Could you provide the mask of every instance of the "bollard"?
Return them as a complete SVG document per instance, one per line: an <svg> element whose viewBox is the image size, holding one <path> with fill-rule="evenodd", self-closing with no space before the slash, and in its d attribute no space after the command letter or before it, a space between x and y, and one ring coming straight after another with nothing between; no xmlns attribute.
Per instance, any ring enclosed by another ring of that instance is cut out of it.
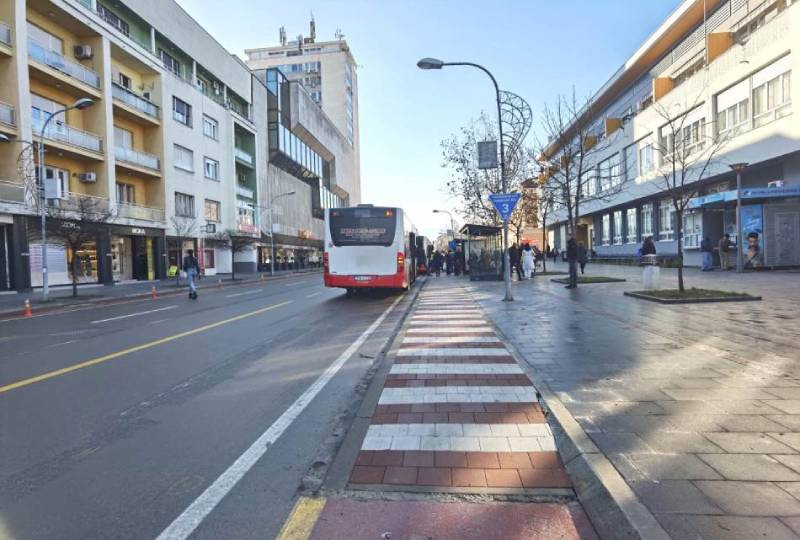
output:
<svg viewBox="0 0 800 540"><path fill-rule="evenodd" d="M158 296L157 291L155 286L152 286L151 291L151 298L154 300L158 298Z"/></svg>
<svg viewBox="0 0 800 540"><path fill-rule="evenodd" d="M24 303L24 317L30 317L32 316L32 312L30 303L29 299L26 299Z"/></svg>

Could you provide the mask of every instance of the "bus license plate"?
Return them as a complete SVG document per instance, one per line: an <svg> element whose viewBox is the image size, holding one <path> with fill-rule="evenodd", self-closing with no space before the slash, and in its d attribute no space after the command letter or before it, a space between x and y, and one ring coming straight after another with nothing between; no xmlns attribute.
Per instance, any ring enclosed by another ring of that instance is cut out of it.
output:
<svg viewBox="0 0 800 540"><path fill-rule="evenodd" d="M356 276L355 279L357 281L368 281L372 279L372 277L370 276Z"/></svg>

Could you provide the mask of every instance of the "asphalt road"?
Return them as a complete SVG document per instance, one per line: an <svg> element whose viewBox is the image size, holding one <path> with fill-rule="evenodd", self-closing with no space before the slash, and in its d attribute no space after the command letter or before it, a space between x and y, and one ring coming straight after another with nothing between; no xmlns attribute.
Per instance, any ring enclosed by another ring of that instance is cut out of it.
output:
<svg viewBox="0 0 800 540"><path fill-rule="evenodd" d="M0 323L0 538L156 538L225 472L397 298L397 294L346 297L342 291L323 288L319 274L204 292L196 302L177 295ZM355 400L354 390L391 332L408 298L404 298L256 463L195 529L192 538L274 538L290 509L301 480L318 455L339 415Z"/></svg>

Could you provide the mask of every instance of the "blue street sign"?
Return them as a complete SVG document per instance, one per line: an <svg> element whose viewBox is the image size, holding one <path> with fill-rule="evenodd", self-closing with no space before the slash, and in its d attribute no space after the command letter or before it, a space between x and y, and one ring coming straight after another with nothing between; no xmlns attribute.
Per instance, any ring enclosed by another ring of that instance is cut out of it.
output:
<svg viewBox="0 0 800 540"><path fill-rule="evenodd" d="M507 194L493 194L489 195L490 200L501 217L503 221L507 221L514 209L520 197L520 193L511 193Z"/></svg>

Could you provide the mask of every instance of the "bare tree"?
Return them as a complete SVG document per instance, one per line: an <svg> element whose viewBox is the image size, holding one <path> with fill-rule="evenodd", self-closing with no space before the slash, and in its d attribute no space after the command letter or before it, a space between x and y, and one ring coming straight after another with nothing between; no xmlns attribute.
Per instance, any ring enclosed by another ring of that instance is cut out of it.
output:
<svg viewBox="0 0 800 540"><path fill-rule="evenodd" d="M170 220L174 233L174 239L177 256L176 264L178 267L176 274L176 287L180 287L180 273L183 257L183 248L185 240L195 236L197 229L196 219L191 217L186 217L172 216Z"/></svg>
<svg viewBox="0 0 800 540"><path fill-rule="evenodd" d="M660 164L656 177L661 189L669 195L675 213L674 218L673 229L677 242L678 282L679 290L684 291L683 259L684 251L683 226L684 216L691 199L697 195L697 183L708 177L715 167L726 142L726 138L714 136L713 122L706 122L704 118L697 118L692 112L701 105L702 94L689 104L674 101L669 107L656 103L652 106L663 123L658 132L654 131L651 136L653 147L660 158Z"/></svg>
<svg viewBox="0 0 800 540"><path fill-rule="evenodd" d="M80 261L78 253L88 241L96 241L99 235L108 233L108 225L113 219L115 214L107 199L82 195L67 198L51 200L44 208L47 215L46 230L48 237L61 242L68 248L71 254L70 265L73 298L78 296L77 288L80 269Z"/></svg>
<svg viewBox="0 0 800 540"><path fill-rule="evenodd" d="M236 230L229 229L209 237L205 239L206 244L221 249L225 249L231 251L231 278L235 281L235 272L234 259L236 254L249 250L258 242L258 238L239 234Z"/></svg>
<svg viewBox="0 0 800 540"><path fill-rule="evenodd" d="M574 88L571 96L559 96L553 106L546 106L542 115L541 128L545 140L538 143L537 159L543 173L542 179L551 191L554 207L566 209L568 233L575 235L582 205L595 201L610 201L623 189L623 185L630 176L624 172L625 162L618 153L610 155L610 159L601 161L601 157L607 154L621 130L607 137L602 119L598 119L591 100L578 100Z"/></svg>

